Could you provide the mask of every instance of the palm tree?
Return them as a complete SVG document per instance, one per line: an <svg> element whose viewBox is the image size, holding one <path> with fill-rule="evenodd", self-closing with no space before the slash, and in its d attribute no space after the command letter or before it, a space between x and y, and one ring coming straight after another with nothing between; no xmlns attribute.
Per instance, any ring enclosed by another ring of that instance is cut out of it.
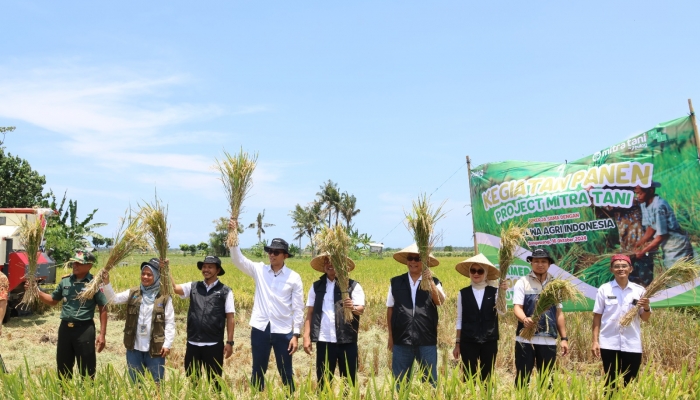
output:
<svg viewBox="0 0 700 400"><path fill-rule="evenodd" d="M299 246L301 249L301 239L304 235L308 236L312 247L312 255L315 255L315 246L313 242L313 238L322 224L323 224L323 213L322 204L319 202L314 202L304 207L297 204L295 208L290 214L294 222L293 228L296 234L293 240L299 240Z"/></svg>
<svg viewBox="0 0 700 400"><path fill-rule="evenodd" d="M264 227L265 228L275 226L274 224L269 223L265 223L263 222L265 214L265 210L262 211L264 212L258 214L255 222L251 223L248 227L249 229L253 228L257 228L257 235L259 240L259 244L262 240L261 236L265 233Z"/></svg>
<svg viewBox="0 0 700 400"><path fill-rule="evenodd" d="M350 195L346 192L344 192L341 197L341 200L339 204L339 210L346 222L346 230L350 231L351 221L353 217L360 213L361 209L355 209L356 205L356 198L354 195Z"/></svg>
<svg viewBox="0 0 700 400"><path fill-rule="evenodd" d="M320 186L321 191L316 194L321 205L324 206L324 211L328 218L328 225L331 226L331 220L334 210L336 214L336 225L338 220L338 205L340 202L340 194L336 183L329 179L328 181Z"/></svg>

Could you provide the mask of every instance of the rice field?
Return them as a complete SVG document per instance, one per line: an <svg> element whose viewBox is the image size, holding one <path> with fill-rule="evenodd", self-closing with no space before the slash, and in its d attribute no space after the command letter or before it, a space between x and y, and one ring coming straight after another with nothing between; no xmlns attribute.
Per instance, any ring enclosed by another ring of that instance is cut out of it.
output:
<svg viewBox="0 0 700 400"><path fill-rule="evenodd" d="M143 398L212 398L212 389L207 381L191 382L184 376L185 329L187 302L178 298L174 301L178 334L167 364L166 378L159 388L148 379L133 385L125 375L125 351L122 344L123 306L111 306L106 349L98 355L98 372L95 382L84 382L79 379L61 383L55 374L55 343L59 321L58 307L40 315L12 319L3 329L0 351L10 374L0 376L0 391L6 398L33 399L85 398L114 399L137 395ZM588 399L603 398L602 364L590 355L591 313L566 313L571 354L559 358L550 389L533 378L530 386L521 392L514 388L513 351L516 321L511 312L501 319L499 351L492 383L486 387L471 381L462 381L457 364L451 355L454 342L457 292L469 282L454 270L454 265L464 258L443 257L433 272L442 282L448 297L440 312L439 347L439 384L435 389L415 379L394 397L402 399L479 397L484 398L547 398ZM366 293L367 309L360 322L359 348L360 352L359 385L348 389L346 397L338 379L332 391L318 393L316 388L314 358L300 351L293 356L297 388L294 398L335 398L376 399L391 398L394 386L390 372L391 353L386 349L386 297L390 278L405 272L406 268L389 257L358 260L351 277L361 283ZM643 325L644 364L638 380L615 394L614 398L698 398L700 327L694 314L665 309L655 310L649 323ZM247 384L251 366L249 317L252 306L254 288L252 279L238 271L227 258L223 260L226 273L221 280L233 288L236 302L236 330L233 356L225 362L222 398L284 398L285 394L273 360L268 371L266 392L255 394ZM110 279L116 290L125 290L139 284L139 264L151 258L150 253L128 257L128 266L114 268ZM195 262L200 258L170 255L174 280L180 283L202 279ZM320 274L309 266L310 258L292 258L287 265L302 275L306 292Z"/></svg>

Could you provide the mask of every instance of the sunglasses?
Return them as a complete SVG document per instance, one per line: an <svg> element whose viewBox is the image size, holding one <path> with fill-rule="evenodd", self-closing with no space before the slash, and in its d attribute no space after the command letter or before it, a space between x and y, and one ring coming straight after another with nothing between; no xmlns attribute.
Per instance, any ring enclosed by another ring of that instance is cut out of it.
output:
<svg viewBox="0 0 700 400"><path fill-rule="evenodd" d="M468 271L472 274L475 275L483 275L485 271L484 269L476 269L472 268Z"/></svg>
<svg viewBox="0 0 700 400"><path fill-rule="evenodd" d="M271 250L267 252L267 253L271 255L278 256L281 254L284 254L284 251L276 249L277 250Z"/></svg>
<svg viewBox="0 0 700 400"><path fill-rule="evenodd" d="M418 262L416 261L421 261L420 256L413 256L409 255L408 257L407 255L407 261L414 262L412 261Z"/></svg>

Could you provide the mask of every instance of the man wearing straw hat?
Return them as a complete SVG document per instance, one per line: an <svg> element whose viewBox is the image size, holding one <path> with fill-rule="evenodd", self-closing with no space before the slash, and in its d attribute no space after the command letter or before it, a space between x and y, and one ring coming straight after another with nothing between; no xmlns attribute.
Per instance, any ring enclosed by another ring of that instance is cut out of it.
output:
<svg viewBox="0 0 700 400"><path fill-rule="evenodd" d="M94 277L89 272L96 259L89 251L76 251L73 257L69 260L72 265L72 274L63 277L52 294L45 293L38 290L39 300L48 305L53 306L62 301L61 322L58 332L57 353L57 361L58 375L62 378L71 379L76 359L81 375L94 378L96 370L96 349L98 353L104 349L107 323L107 300L104 294L99 290L92 299L87 299L83 302L76 297ZM95 326L93 318L96 305L99 309L100 332L96 338ZM29 283L25 283L26 289Z"/></svg>
<svg viewBox="0 0 700 400"><path fill-rule="evenodd" d="M180 284L173 283L173 291L183 299L190 299L187 321L187 344L184 363L185 370L190 377L197 379L200 375L202 366L206 372L209 379L215 381L216 388L220 389L217 377L222 375L223 361L231 356L234 343L235 316L235 305L232 290L219 280L219 276L223 276L225 272L221 265L221 260L215 256L206 256L204 260L197 262L197 266L205 280ZM226 328L227 339L224 344L224 328Z"/></svg>
<svg viewBox="0 0 700 400"><path fill-rule="evenodd" d="M433 276L429 268L423 269L417 245L414 244L392 255L396 261L407 266L408 272L391 279L387 301L388 349L393 352L392 361L392 372L398 387L405 380L410 380L414 361L417 361L423 373L423 381L428 380L435 387L437 383L437 339L438 317L437 307L443 304L445 299L445 294L439 280ZM431 291L420 290L420 284L423 279L430 281ZM430 254L429 259L429 267L439 266L439 261Z"/></svg>
<svg viewBox="0 0 700 400"><path fill-rule="evenodd" d="M547 271L554 260L545 248L537 248L525 259L531 263L531 272L527 275L520 278L513 287L513 310L518 322L516 330L515 359L516 372L515 385L519 386L527 384L534 366L541 373L547 372L553 367L556 360L556 338L560 335L562 356L567 355L569 348L566 333L565 318L561 309L562 305L554 306L544 312L538 321L534 321L529 317L534 313L538 297L548 282L555 278ZM520 336L520 332L525 328L529 328L536 325L537 329L532 340L527 340Z"/></svg>
<svg viewBox="0 0 700 400"><path fill-rule="evenodd" d="M285 265L285 260L294 256L289 251L288 243L280 238L275 238L264 249L269 258L269 265L262 262L253 262L245 257L238 246L230 247L230 253L233 264L244 273L253 278L255 285L254 303L249 324L251 328L251 347L253 362L251 380L251 384L259 390L264 390L265 382L265 374L267 370L271 351L274 351L276 363L284 385L292 392L295 390L293 376L292 355L298 350L298 340L303 319L303 285L300 275ZM229 230L237 229L237 221L230 219Z"/></svg>
<svg viewBox="0 0 700 400"><path fill-rule="evenodd" d="M304 351L311 356L313 350L312 343L317 341L316 374L320 389L323 384L329 384L332 379L337 364L341 376L348 378L351 383L356 381L356 376L358 361L358 336L360 315L364 312L365 295L361 285L352 279L348 279L348 298L341 301L341 291L336 279L336 270L332 264L328 253L322 253L311 260L311 266L314 270L324 273L312 286L308 293L307 310L304 333ZM346 321L344 315L344 309L352 310L353 319L350 323ZM347 272L354 270L355 264L351 259L347 258Z"/></svg>
<svg viewBox="0 0 700 400"><path fill-rule="evenodd" d="M498 290L507 290L507 283L502 281L498 289L492 286L487 285L487 280L496 280L500 278L500 271L482 254L478 254L454 266L457 271L470 279L470 285L460 290L457 301L457 313L455 346L453 352L454 359L462 358L462 364L465 375L469 377L480 376L482 382L487 382L492 370L498 350L499 331L498 326L498 315L504 315L506 310L496 309Z"/></svg>

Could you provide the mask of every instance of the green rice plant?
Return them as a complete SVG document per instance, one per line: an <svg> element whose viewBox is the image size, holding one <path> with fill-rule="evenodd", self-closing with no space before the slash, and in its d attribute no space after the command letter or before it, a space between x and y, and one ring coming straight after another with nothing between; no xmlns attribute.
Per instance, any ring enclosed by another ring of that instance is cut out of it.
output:
<svg viewBox="0 0 700 400"><path fill-rule="evenodd" d="M167 221L167 216L168 208L156 197L153 203L146 203L140 210L139 215L143 223L146 234L151 246L156 253L159 259L160 269L161 293L172 297L172 284L170 276L169 262L167 258L167 254L169 246L168 239L169 227Z"/></svg>
<svg viewBox="0 0 700 400"><path fill-rule="evenodd" d="M28 281L28 287L25 291L19 306L25 309L30 309L39 302L38 288L36 282L36 273L37 269L39 248L43 237L43 228L41 219L37 217L32 223L27 219L23 219L20 224L19 233L19 239L21 244L24 248L27 255L28 265L27 273L24 278Z"/></svg>
<svg viewBox="0 0 700 400"><path fill-rule="evenodd" d="M585 297L581 291L570 281L556 278L548 282L539 295L535 306L535 310L530 318L535 322L532 326L524 328L520 331L520 336L527 340L531 340L535 333L538 326L538 322L542 314L552 307L565 301L577 302L581 302L585 301ZM545 323L549 324L548 319Z"/></svg>
<svg viewBox="0 0 700 400"><path fill-rule="evenodd" d="M248 154L241 148L240 153L232 156L224 150L224 160L216 160L216 166L220 173L220 179L223 183L230 209L230 213L231 219L237 222L240 214L243 209L242 205L252 187L252 176L257 163L258 153ZM238 246L238 229L232 229L228 231L227 244L227 248Z"/></svg>
<svg viewBox="0 0 700 400"><path fill-rule="evenodd" d="M351 246L351 240L344 227L338 224L333 227L326 226L316 235L315 240L321 252L327 252L336 274L336 278L341 292L341 297L343 301L349 298L348 288L349 284L349 273L348 252ZM352 321L354 317L351 309L343 307L344 313L344 318L346 322Z"/></svg>
<svg viewBox="0 0 700 400"><path fill-rule="evenodd" d="M646 287L644 292L641 297L644 298L650 298L662 291L670 287L681 285L689 287L695 293L694 281L700 277L700 266L697 264L699 259L687 258L682 258L677 261L668 269L658 276ZM619 319L620 326L629 326L638 315L638 307L632 307Z"/></svg>
<svg viewBox="0 0 700 400"><path fill-rule="evenodd" d="M435 224L446 215L442 211L444 202L433 211L427 194L423 193L412 203L412 212L406 215L408 228L412 233L416 244L418 248L423 267L423 271L429 269L429 256L433 248L437 238L435 234ZM420 289L428 291L432 290L429 280L422 280L420 284Z"/></svg>

